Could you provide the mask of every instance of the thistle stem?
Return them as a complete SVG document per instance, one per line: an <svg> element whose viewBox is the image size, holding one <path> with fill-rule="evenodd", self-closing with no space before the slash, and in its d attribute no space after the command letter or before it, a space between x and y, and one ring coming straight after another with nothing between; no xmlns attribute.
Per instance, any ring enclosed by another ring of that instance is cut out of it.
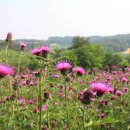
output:
<svg viewBox="0 0 130 130"><path fill-rule="evenodd" d="M42 67L40 71L39 85L39 94L40 102L39 107L40 107L39 120L39 130L41 130L41 125L42 111L42 100L41 91L41 87L42 83L41 85L42 75Z"/></svg>
<svg viewBox="0 0 130 130"><path fill-rule="evenodd" d="M68 108L67 95L67 86L65 84L65 99L66 109L66 113L67 119L68 129L70 130L70 124L69 119Z"/></svg>
<svg viewBox="0 0 130 130"><path fill-rule="evenodd" d="M22 55L23 53L21 51L20 54L18 66L18 74L20 70L20 68L21 61Z"/></svg>
<svg viewBox="0 0 130 130"><path fill-rule="evenodd" d="M82 111L83 111L83 130L85 130L85 104Z"/></svg>
<svg viewBox="0 0 130 130"><path fill-rule="evenodd" d="M49 101L47 101L47 108L48 106L47 111L47 117L48 127L50 130L50 125L49 112Z"/></svg>
<svg viewBox="0 0 130 130"><path fill-rule="evenodd" d="M6 52L8 52L8 48L9 44L7 42L7 45L5 49L5 61L8 65L8 58L7 57L8 53Z"/></svg>

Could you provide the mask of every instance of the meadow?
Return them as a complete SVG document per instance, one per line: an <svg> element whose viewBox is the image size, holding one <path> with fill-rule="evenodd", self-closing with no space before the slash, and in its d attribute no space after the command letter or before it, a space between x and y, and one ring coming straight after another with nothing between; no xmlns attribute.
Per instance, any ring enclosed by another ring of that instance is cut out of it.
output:
<svg viewBox="0 0 130 130"><path fill-rule="evenodd" d="M22 57L25 61L29 61L24 56L25 53L24 50L26 46L25 42L20 44L21 49L20 54L18 58L18 65L14 67L10 65L10 58L8 46L11 44L12 35L7 35L7 44L3 52L2 60L4 63L1 62L0 67L0 130L129 130L130 128L130 108L129 110L130 96L129 88L130 82L130 66L125 66L124 70L117 66L112 66L110 72L109 67L106 69L102 69L92 68L88 70L80 66L74 66L72 62L68 60L64 59L58 61L52 60L49 56L52 50L47 46L43 46L35 48L28 52L33 56L33 62L34 60L38 68L31 70L28 66L24 66L22 62Z"/></svg>

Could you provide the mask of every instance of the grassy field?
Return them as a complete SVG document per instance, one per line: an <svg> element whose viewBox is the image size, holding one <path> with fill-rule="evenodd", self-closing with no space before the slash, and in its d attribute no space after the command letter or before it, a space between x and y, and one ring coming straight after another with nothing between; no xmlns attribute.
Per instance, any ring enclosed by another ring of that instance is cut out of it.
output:
<svg viewBox="0 0 130 130"><path fill-rule="evenodd" d="M125 130L129 129L130 125L130 111L129 107L130 99L129 87L130 83L130 68L126 66L125 71L115 66L112 67L112 71L104 70L92 69L88 71L80 67L71 66L73 64L69 61L60 61L55 64L47 57L50 53L49 49L45 51L42 47L42 54L38 55L37 56L38 52L33 50L32 53L36 62L38 66L36 70L30 70L27 66L22 67L22 70L19 69L21 65L23 66L23 63L21 63L21 53L18 57L17 67L11 67L11 72L8 67L11 61L7 56L8 50L5 50L5 62L6 64L4 69L1 63L0 65L0 130L62 130Z"/></svg>

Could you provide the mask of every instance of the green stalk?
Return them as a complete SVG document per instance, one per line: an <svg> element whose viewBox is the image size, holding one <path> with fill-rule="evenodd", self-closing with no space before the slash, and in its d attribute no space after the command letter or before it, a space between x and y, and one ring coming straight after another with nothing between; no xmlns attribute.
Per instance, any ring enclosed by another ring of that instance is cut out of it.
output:
<svg viewBox="0 0 130 130"><path fill-rule="evenodd" d="M65 98L66 109L66 113L67 119L68 129L70 130L70 124L69 119L68 108L67 95L67 88L66 87L67 87L65 83Z"/></svg>
<svg viewBox="0 0 130 130"><path fill-rule="evenodd" d="M41 130L41 127L42 123L41 125L42 121L41 123L42 117L42 66L43 64L46 65L44 62L44 59L41 63L40 73L39 82L39 92L40 104L39 103L40 108L39 119L39 130ZM45 68L44 80L45 82L46 75L47 65Z"/></svg>
<svg viewBox="0 0 130 130"><path fill-rule="evenodd" d="M39 92L40 104L39 103L40 107L39 120L39 130L41 130L41 127L42 123L41 125L42 112L42 100L41 91L41 87L42 83L41 85L42 75L42 69L41 67L40 72L39 85Z"/></svg>
<svg viewBox="0 0 130 130"><path fill-rule="evenodd" d="M77 118L75 114L74 119L74 124L75 130L76 130L76 119L77 121L76 117Z"/></svg>
<svg viewBox="0 0 130 130"><path fill-rule="evenodd" d="M85 130L85 104L82 111L83 111L83 130Z"/></svg>
<svg viewBox="0 0 130 130"><path fill-rule="evenodd" d="M6 52L8 52L8 48L9 44L7 42L7 45L5 49L5 61L8 65L8 58L7 57L8 53Z"/></svg>
<svg viewBox="0 0 130 130"><path fill-rule="evenodd" d="M97 99L94 104L94 111L93 124L93 128L95 125L95 121L96 115L97 103Z"/></svg>
<svg viewBox="0 0 130 130"><path fill-rule="evenodd" d="M18 114L18 93L16 89L16 108Z"/></svg>
<svg viewBox="0 0 130 130"><path fill-rule="evenodd" d="M47 117L48 127L50 130L50 125L49 112L49 98L47 102L47 108L48 106L47 111Z"/></svg>
<svg viewBox="0 0 130 130"><path fill-rule="evenodd" d="M115 101L114 100L113 105L114 103L113 108L113 123L115 129L115 109L114 109L116 106L115 105Z"/></svg>
<svg viewBox="0 0 130 130"><path fill-rule="evenodd" d="M18 73L19 73L21 61L22 56L22 52L20 52L20 54L18 66Z"/></svg>

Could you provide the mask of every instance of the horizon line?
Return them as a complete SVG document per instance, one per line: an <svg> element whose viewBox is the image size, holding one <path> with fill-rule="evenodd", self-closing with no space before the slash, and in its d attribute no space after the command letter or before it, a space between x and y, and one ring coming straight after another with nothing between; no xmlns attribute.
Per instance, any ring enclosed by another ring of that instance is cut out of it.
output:
<svg viewBox="0 0 130 130"><path fill-rule="evenodd" d="M102 37L108 37L122 35L130 35L130 33L121 33L117 34L105 35L91 35L87 36L79 35L75 35L73 36L69 35L59 36L61 35L57 36L59 35L54 36L50 36L46 38L42 39L38 38L16 38L12 40L48 40L50 38L55 37L59 37L63 38L68 37L73 37L77 36L84 37L89 37L87 38L95 36L99 37L97 36ZM7 38L4 39L0 39L1 40L2 40L2 41L6 39Z"/></svg>

